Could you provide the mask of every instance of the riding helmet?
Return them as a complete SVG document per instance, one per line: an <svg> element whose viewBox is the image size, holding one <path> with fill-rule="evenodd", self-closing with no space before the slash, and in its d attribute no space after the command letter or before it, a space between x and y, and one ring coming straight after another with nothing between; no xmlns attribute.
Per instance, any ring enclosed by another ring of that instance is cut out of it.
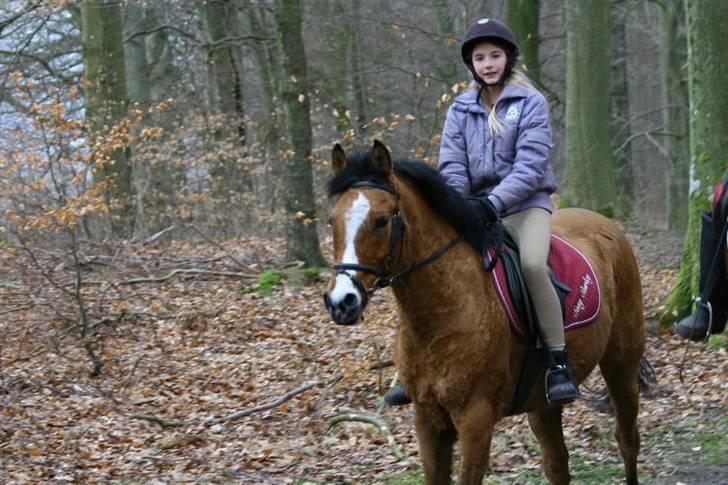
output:
<svg viewBox="0 0 728 485"><path fill-rule="evenodd" d="M502 48L506 53L508 60L504 73L499 82L500 85L510 76L518 58L518 44L515 36L508 26L497 20L489 18L482 18L470 26L464 34L461 46L461 53L463 61L474 76L475 81L482 84L483 82L474 70L472 62L472 52L476 44L483 41L490 41Z"/></svg>

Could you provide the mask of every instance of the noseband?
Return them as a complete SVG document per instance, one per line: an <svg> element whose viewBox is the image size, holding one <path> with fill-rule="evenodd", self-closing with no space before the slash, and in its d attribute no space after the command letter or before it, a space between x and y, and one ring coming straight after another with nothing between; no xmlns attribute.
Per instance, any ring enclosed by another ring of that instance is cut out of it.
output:
<svg viewBox="0 0 728 485"><path fill-rule="evenodd" d="M435 261L450 249L463 240L463 236L459 235L447 244L425 258L413 261L407 268L397 273L392 274L390 267L394 259L396 246L401 246L404 240L405 225L400 213L399 202L400 197L399 193L389 186L380 183L363 181L352 184L349 188L368 188L386 191L397 199L397 205L393 214L390 240L387 254L378 268L366 265L349 263L338 263L333 265L337 275L346 275L366 299L379 289L393 285L401 278L417 268ZM356 275L346 272L351 270L372 274L377 277L371 288L367 289Z"/></svg>

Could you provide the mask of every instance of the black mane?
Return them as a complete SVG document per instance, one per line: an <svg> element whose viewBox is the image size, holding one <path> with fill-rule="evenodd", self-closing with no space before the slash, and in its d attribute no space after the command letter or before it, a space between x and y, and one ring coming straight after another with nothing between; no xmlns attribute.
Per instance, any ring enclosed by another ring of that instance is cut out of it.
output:
<svg viewBox="0 0 728 485"><path fill-rule="evenodd" d="M405 177L410 180L418 187L420 194L426 201L431 209L443 216L468 243L478 252L482 252L485 245L491 246L497 239L496 233L493 228L486 226L479 213L460 193L448 185L439 172L422 161L410 160L399 160L394 162L394 171L400 177ZM346 167L335 174L329 182L328 191L330 198L348 189L353 183L365 181L386 185L387 175L372 164L369 153L360 152L347 157Z"/></svg>

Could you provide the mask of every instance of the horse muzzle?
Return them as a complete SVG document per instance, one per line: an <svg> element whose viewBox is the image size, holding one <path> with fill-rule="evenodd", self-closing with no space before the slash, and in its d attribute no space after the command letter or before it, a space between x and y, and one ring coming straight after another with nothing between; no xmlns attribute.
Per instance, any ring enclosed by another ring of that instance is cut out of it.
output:
<svg viewBox="0 0 728 485"><path fill-rule="evenodd" d="M363 312L364 305L361 303L359 298L353 293L348 293L342 298L332 298L332 292L328 292L324 294L324 301L326 308L335 324L342 325L354 325L360 322Z"/></svg>
<svg viewBox="0 0 728 485"><path fill-rule="evenodd" d="M366 291L359 280L353 276L343 272L338 274L334 286L324 294L324 303L334 323L341 325L353 325L359 323L368 300L368 295Z"/></svg>

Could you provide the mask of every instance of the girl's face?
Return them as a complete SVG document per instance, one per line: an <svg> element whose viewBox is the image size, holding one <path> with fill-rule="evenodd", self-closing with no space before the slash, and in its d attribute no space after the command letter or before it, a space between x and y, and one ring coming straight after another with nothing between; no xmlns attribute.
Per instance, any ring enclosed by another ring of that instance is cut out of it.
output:
<svg viewBox="0 0 728 485"><path fill-rule="evenodd" d="M493 43L485 41L477 44L473 49L472 58L473 68L483 82L487 85L495 85L501 78L504 72L507 62L507 56L505 51Z"/></svg>

